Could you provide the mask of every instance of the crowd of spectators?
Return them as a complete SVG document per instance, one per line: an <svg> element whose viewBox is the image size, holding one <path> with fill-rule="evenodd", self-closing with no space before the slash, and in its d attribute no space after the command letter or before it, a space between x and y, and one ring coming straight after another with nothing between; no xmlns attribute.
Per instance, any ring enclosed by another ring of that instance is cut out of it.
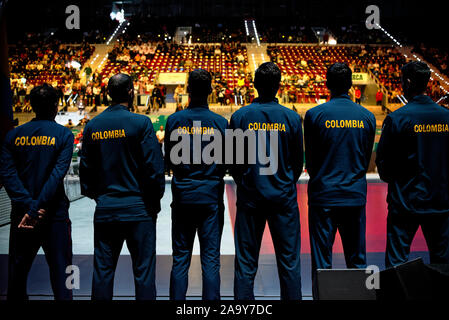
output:
<svg viewBox="0 0 449 320"><path fill-rule="evenodd" d="M131 75L135 82L136 91L139 96L143 95L152 97L154 88L161 86L157 83L158 74L162 72L188 72L196 68L203 68L212 73L214 81L213 92L210 99L212 103L218 103L222 105L243 104L251 100L254 93L252 88L252 76L249 66L246 47L238 42L230 41L219 44L204 44L182 45L166 41L150 41L141 36L131 40L122 40L115 45L108 57L108 61L100 73L101 78L106 79L118 72L125 72ZM154 100L150 99L150 103Z"/></svg>
<svg viewBox="0 0 449 320"><path fill-rule="evenodd" d="M366 72L370 71L377 80L390 94L391 99L396 99L396 96L401 94L400 73L400 68L406 61L404 57L399 51L392 47L388 46L371 46L367 45L355 46L320 46L268 46L267 53L270 57L271 61L276 62L281 68L283 81L279 95L285 103L306 102L314 102L318 99L329 99L329 92L325 86L325 76L328 66L336 62L346 62L355 73Z"/></svg>
<svg viewBox="0 0 449 320"><path fill-rule="evenodd" d="M444 75L449 77L449 54L447 49L438 48L434 47L428 47L422 43L415 46L413 50L416 53L420 54L427 61L439 69Z"/></svg>
<svg viewBox="0 0 449 320"><path fill-rule="evenodd" d="M60 91L61 103L64 103L64 96L70 88L69 96L73 90L75 93L80 84L79 72L80 68L90 57L93 53L94 49L92 45L85 43L78 45L65 45L55 40L54 42L45 44L41 43L31 46L23 45L20 43L9 47L9 60L11 76L11 87L13 95L13 100L16 111L31 111L28 98L29 94L35 85L45 82L51 84Z"/></svg>
<svg viewBox="0 0 449 320"><path fill-rule="evenodd" d="M130 74L134 80L137 104L148 106L147 111L155 111L166 106L167 88L156 81L161 72L188 72L196 68L204 68L213 74L213 91L209 99L210 103L224 105L244 105L254 100L255 92L246 49L242 43L254 41L251 35L247 35L243 23L224 25L218 22L192 23L192 34L186 35L184 42L191 38L191 45L178 44L173 41L175 28L156 20L142 18L133 20L127 33L121 36L110 52L103 68L95 72L88 66L83 71L70 63L75 60L81 67L92 55L95 46L90 45L106 39L100 31L94 30L82 36L90 42L66 45L45 34L26 34L23 41L19 41L9 48L13 98L16 111L31 111L28 101L29 92L37 83L48 82L59 90L61 107L75 106L82 109L86 106L106 106L109 102L106 90L108 77L121 71ZM271 60L281 66L282 80L278 96L283 103L313 103L330 97L325 84L325 73L328 66L337 61L346 62L354 72L369 72L386 91L390 102L400 103L397 97L402 95L400 79L400 67L406 63L406 58L391 45L374 46L366 43L389 43L388 39L378 30L367 31L358 25L341 26L328 28L340 43L362 44L350 46L324 46L316 44L317 40L310 27L291 24L276 26L269 22L257 21L261 42L274 43L312 43L312 45L277 45L268 47L267 53ZM417 45L414 50L442 71L444 75L449 75L449 55L443 50ZM437 100L442 94L439 81L434 79L429 83L428 95ZM173 101L180 107L185 88L181 86ZM155 26L150 30L144 31L148 22Z"/></svg>
<svg viewBox="0 0 449 320"><path fill-rule="evenodd" d="M335 26L329 27L332 33L336 38L338 43L343 44L390 44L391 40L381 30L377 29L367 29L364 23L358 23L349 25Z"/></svg>

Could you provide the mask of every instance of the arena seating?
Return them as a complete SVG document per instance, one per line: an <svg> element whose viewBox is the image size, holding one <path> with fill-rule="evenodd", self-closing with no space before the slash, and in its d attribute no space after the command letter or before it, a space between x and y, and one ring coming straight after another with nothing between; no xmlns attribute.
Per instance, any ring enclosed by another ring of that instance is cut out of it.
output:
<svg viewBox="0 0 449 320"><path fill-rule="evenodd" d="M88 60L94 51L94 47L88 44L74 45L61 45L56 42L52 44L29 46L16 45L9 48L9 56L11 72L11 78L16 79L25 78L28 84L36 85L43 83L53 83L57 82L60 86L67 78L71 79L76 73L76 69L67 66L67 63L74 61L78 62L81 66Z"/></svg>
<svg viewBox="0 0 449 320"><path fill-rule="evenodd" d="M136 52L132 52L125 46L118 50L117 60L109 59L104 67L101 71L102 78L107 78L120 71L130 73L146 74L149 80L155 80L158 73L165 72L172 72L179 73L188 71L197 68L202 68L219 75L227 81L229 88L236 87L239 76L239 64L236 60L236 56L240 53L244 56L243 64L248 66L248 61L247 50L245 46L237 46L237 49L230 52L226 51L221 48L219 55L215 55L213 50L206 52L203 46L176 46L176 50L164 50L162 45L159 44L154 54L147 55L145 60L140 59L136 61ZM123 60L123 56L128 57Z"/></svg>
<svg viewBox="0 0 449 320"><path fill-rule="evenodd" d="M326 69L329 65L336 62L345 62L352 68L354 72L366 72L369 70L389 92L400 89L400 67L405 63L405 59L398 50L388 47L358 46L305 46L291 45L289 46L268 46L267 52L271 59L278 64L284 76L288 78L292 76L304 77L305 75L310 79L312 84L308 90L296 90L297 102L306 103L312 102L313 98L324 97L328 97L329 93L326 87L324 81L314 81L318 75L325 80Z"/></svg>

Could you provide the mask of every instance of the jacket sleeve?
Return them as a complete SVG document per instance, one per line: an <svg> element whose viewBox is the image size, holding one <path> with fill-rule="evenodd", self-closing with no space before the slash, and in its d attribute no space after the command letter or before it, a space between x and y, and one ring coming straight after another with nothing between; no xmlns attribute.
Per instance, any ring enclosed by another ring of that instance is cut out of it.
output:
<svg viewBox="0 0 449 320"><path fill-rule="evenodd" d="M369 166L373 149L374 142L376 130L376 120L374 116L375 115L371 115L370 129L366 143L366 161L365 166L368 171L369 167Z"/></svg>
<svg viewBox="0 0 449 320"><path fill-rule="evenodd" d="M13 157L13 153L12 136L8 134L2 146L0 161L0 175L2 183L7 191L8 195L13 203L18 204L22 206L25 212L28 212L31 206L33 200L29 192L25 188L18 174Z"/></svg>
<svg viewBox="0 0 449 320"><path fill-rule="evenodd" d="M299 120L296 128L294 128L293 140L291 146L292 146L290 151L291 157L291 163L294 174L295 181L297 181L302 173L304 161L303 135L302 120L298 115Z"/></svg>
<svg viewBox="0 0 449 320"><path fill-rule="evenodd" d="M243 164L237 164L236 161L236 146L233 140L231 139L232 135L231 131L229 131L227 136L226 134L225 139L225 143L229 142L228 148L232 148L232 152L231 150L226 150L231 154L225 154L225 157L230 157L231 164L228 165L229 171L233 178L236 183L240 183L241 179L242 176L245 169ZM238 120L236 120L236 117L234 113L231 117L229 125L229 129L234 130L235 130L239 127ZM232 159L231 157L232 154Z"/></svg>
<svg viewBox="0 0 449 320"><path fill-rule="evenodd" d="M170 160L170 154L172 147L172 142L170 139L172 132L171 118L169 117L167 120L165 127L164 149L164 159L166 166L168 170L172 169L173 167Z"/></svg>
<svg viewBox="0 0 449 320"><path fill-rule="evenodd" d="M306 167L309 173L313 171L313 168L314 162L312 158L313 154L313 148L314 144L312 140L313 138L313 125L310 114L308 111L305 116L304 123L304 135L305 151L305 155Z"/></svg>
<svg viewBox="0 0 449 320"><path fill-rule="evenodd" d="M140 143L143 156L143 175L142 180L144 183L144 190L145 196L150 203L151 206L156 206L157 209L160 205L160 200L163 196L165 189L164 162L163 155L155 134L151 120L147 118L144 125L142 138ZM156 210L160 212L160 209Z"/></svg>
<svg viewBox="0 0 449 320"><path fill-rule="evenodd" d="M93 180L95 176L93 171L93 167L94 163L92 160L91 147L91 142L90 138L89 129L85 128L83 136L83 140L81 149L80 154L80 159L79 172L80 178L81 194L86 196L92 199L96 199L95 185Z"/></svg>
<svg viewBox="0 0 449 320"><path fill-rule="evenodd" d="M394 160L395 138L394 125L392 120L390 116L387 116L384 121L382 131L381 137L377 148L376 163L378 170L379 175L382 180L386 182L390 182L393 176L395 167Z"/></svg>
<svg viewBox="0 0 449 320"><path fill-rule="evenodd" d="M38 216L38 210L43 208L44 209L47 207L48 203L53 197L57 189L58 185L62 183L65 176L70 166L73 152L73 146L74 138L72 133L67 132L62 145L59 153L57 157L55 165L48 179L45 183L37 199L33 201L30 211L31 216Z"/></svg>

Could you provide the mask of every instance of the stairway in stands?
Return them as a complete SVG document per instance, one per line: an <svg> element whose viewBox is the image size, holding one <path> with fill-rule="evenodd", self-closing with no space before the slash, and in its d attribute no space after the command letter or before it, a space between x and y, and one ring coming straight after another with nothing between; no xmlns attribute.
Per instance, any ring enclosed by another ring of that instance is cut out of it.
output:
<svg viewBox="0 0 449 320"><path fill-rule="evenodd" d="M254 76L255 71L262 63L270 61L269 57L267 54L267 44L262 44L261 43L259 47L256 43L252 44L247 45L247 52L249 61L249 65L250 69Z"/></svg>
<svg viewBox="0 0 449 320"><path fill-rule="evenodd" d="M92 74L98 69L99 72L106 62L109 51L113 48L118 38L121 34L126 32L126 29L130 23L126 21L122 21L116 28L109 38L105 43L99 44L95 44L95 50L93 54L90 59L86 62L82 68L83 71L89 64L92 70ZM81 80L84 84L90 80L86 78L84 73L82 73Z"/></svg>
<svg viewBox="0 0 449 320"><path fill-rule="evenodd" d="M94 54L91 57L88 61L84 64L83 69L89 65L91 66L93 73L99 67L102 61L107 55L112 48L113 46L112 44L108 45L104 44L94 44L95 48Z"/></svg>

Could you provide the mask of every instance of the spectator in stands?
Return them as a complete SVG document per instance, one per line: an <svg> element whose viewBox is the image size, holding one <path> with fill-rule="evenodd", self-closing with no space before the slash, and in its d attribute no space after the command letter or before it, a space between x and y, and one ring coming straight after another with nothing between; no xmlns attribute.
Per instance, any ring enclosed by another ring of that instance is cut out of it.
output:
<svg viewBox="0 0 449 320"><path fill-rule="evenodd" d="M360 104L361 104L361 99L362 93L360 88L359 87L355 87L354 94L355 99L355 103Z"/></svg>
<svg viewBox="0 0 449 320"><path fill-rule="evenodd" d="M94 103L95 109L99 106L101 105L101 87L97 84L93 86Z"/></svg>
<svg viewBox="0 0 449 320"><path fill-rule="evenodd" d="M86 93L85 91L86 99L86 105L88 106L92 106L93 104L93 92L92 85L88 85L86 88Z"/></svg>
<svg viewBox="0 0 449 320"><path fill-rule="evenodd" d="M86 82L88 81L92 73L92 69L90 65L88 65L84 70L84 72L86 76Z"/></svg>
<svg viewBox="0 0 449 320"><path fill-rule="evenodd" d="M174 97L175 103L179 103L181 100L182 96L181 96L183 93L183 89L181 85L178 85L174 91Z"/></svg>
<svg viewBox="0 0 449 320"><path fill-rule="evenodd" d="M167 89L164 85L160 84L159 88L160 92L160 104L161 108L166 108L166 99Z"/></svg>
<svg viewBox="0 0 449 320"><path fill-rule="evenodd" d="M383 93L380 88L379 88L376 94L376 105L380 106L382 105L383 97Z"/></svg>
<svg viewBox="0 0 449 320"><path fill-rule="evenodd" d="M156 112L158 111L162 104L162 99L161 101L162 95L161 90L159 85L153 87L155 88L153 89L151 94L152 108L153 111Z"/></svg>
<svg viewBox="0 0 449 320"><path fill-rule="evenodd" d="M65 126L65 127L70 129L74 127L74 123L73 125L72 119L68 119L68 122Z"/></svg>
<svg viewBox="0 0 449 320"><path fill-rule="evenodd" d="M163 147L165 135L164 126L161 125L159 129L156 133L156 137L161 148L162 151L163 149Z"/></svg>

